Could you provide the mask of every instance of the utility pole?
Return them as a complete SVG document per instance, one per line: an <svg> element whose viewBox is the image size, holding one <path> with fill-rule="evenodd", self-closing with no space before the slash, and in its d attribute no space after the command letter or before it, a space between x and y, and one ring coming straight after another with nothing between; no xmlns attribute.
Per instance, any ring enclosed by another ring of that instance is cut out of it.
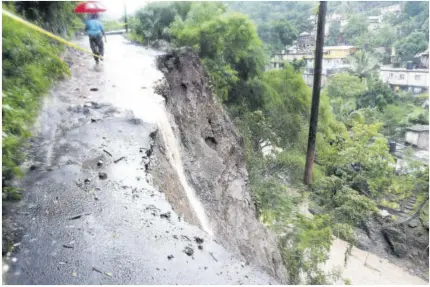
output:
<svg viewBox="0 0 430 287"><path fill-rule="evenodd" d="M321 79L322 67L322 63L324 40L325 18L327 7L327 1L321 1L319 6L318 17L317 32L316 43L315 56L314 75L312 97L312 102L310 120L308 143L307 149L306 162L304 177L304 182L307 186L312 184L312 177L315 149L318 119L319 104L320 100Z"/></svg>
<svg viewBox="0 0 430 287"><path fill-rule="evenodd" d="M126 4L124 0L124 17L125 25L126 33L128 33L128 22L127 15Z"/></svg>

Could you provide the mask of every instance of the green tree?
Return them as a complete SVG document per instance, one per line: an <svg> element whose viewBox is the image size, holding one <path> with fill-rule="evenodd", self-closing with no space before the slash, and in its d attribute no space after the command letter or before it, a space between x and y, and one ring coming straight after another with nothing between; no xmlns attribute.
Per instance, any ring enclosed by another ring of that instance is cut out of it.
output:
<svg viewBox="0 0 430 287"><path fill-rule="evenodd" d="M59 1L15 1L13 4L17 13L22 15L27 19L58 35L65 37L73 35L73 31L84 27L83 22L81 17L72 12L78 1L69 1L65 2Z"/></svg>
<svg viewBox="0 0 430 287"><path fill-rule="evenodd" d="M345 40L348 44L356 44L358 39L368 34L368 26L366 17L362 15L352 15L348 20L348 24L344 27L343 36Z"/></svg>
<svg viewBox="0 0 430 287"><path fill-rule="evenodd" d="M291 45L293 41L297 38L297 31L291 24L288 20L282 19L283 20L279 20L275 21L272 25L272 28L274 32L279 38L281 43L284 47L287 45Z"/></svg>
<svg viewBox="0 0 430 287"><path fill-rule="evenodd" d="M144 8L136 12L135 17L137 21L134 30L137 35L143 36L145 43L149 44L154 41L158 39L162 39L169 40L169 35L167 29L174 20L177 12L174 6L170 3L151 3Z"/></svg>
<svg viewBox="0 0 430 287"><path fill-rule="evenodd" d="M395 43L396 51L403 61L412 60L414 56L418 53L423 51L428 48L428 42L423 32L414 32L404 38L399 40Z"/></svg>
<svg viewBox="0 0 430 287"><path fill-rule="evenodd" d="M354 74L358 76L361 79L369 77L378 65L377 60L364 51L357 51L350 57L349 57L351 68Z"/></svg>
<svg viewBox="0 0 430 287"><path fill-rule="evenodd" d="M384 25L378 29L375 36L376 44L377 46L382 47L392 47L392 45L393 45L397 35L396 34L395 28L389 25Z"/></svg>
<svg viewBox="0 0 430 287"><path fill-rule="evenodd" d="M380 112L389 104L393 103L395 99L395 95L391 88L390 88L388 84L384 83L376 77L370 77L367 81L367 89L365 94L357 98L357 108L366 108L370 107L371 108L376 107Z"/></svg>
<svg viewBox="0 0 430 287"><path fill-rule="evenodd" d="M330 46L336 46L338 43L338 38L341 33L341 30L340 21L335 21L330 25L329 30L329 31L327 39L325 41L325 45Z"/></svg>
<svg viewBox="0 0 430 287"><path fill-rule="evenodd" d="M357 99L362 96L366 93L366 85L359 77L345 73L340 73L332 76L328 82L326 89L324 91L330 98L333 109L334 114L337 116L338 120L345 122L351 112L357 109L356 103Z"/></svg>

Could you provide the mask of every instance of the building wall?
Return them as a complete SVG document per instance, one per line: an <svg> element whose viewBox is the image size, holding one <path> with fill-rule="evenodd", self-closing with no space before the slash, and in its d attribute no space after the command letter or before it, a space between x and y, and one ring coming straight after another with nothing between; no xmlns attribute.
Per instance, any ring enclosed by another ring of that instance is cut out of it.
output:
<svg viewBox="0 0 430 287"><path fill-rule="evenodd" d="M429 131L414 131L408 130L406 133L405 138L405 142L406 142L419 148L422 149L428 150L429 148Z"/></svg>
<svg viewBox="0 0 430 287"><path fill-rule="evenodd" d="M422 69L409 70L402 68L381 68L379 73L382 81L394 86L398 86L419 87L424 89L428 89L429 85L428 81L429 71Z"/></svg>
<svg viewBox="0 0 430 287"><path fill-rule="evenodd" d="M311 87L313 86L314 74L312 73L308 73L306 72L302 74L302 77L305 82L307 85L307 86ZM326 83L327 79L327 76L324 74L322 74L321 77L321 87L324 87Z"/></svg>
<svg viewBox="0 0 430 287"><path fill-rule="evenodd" d="M417 146L419 148L428 150L429 148L429 132L427 131L425 131L420 133Z"/></svg>
<svg viewBox="0 0 430 287"><path fill-rule="evenodd" d="M328 70L334 70L342 67L346 67L347 65L347 63L346 58L323 58L322 63L322 71L323 73L327 73ZM314 66L314 59L312 58L306 58L307 68L313 68Z"/></svg>
<svg viewBox="0 0 430 287"><path fill-rule="evenodd" d="M417 146L418 145L419 133L415 131L406 131L405 138L405 142L409 144Z"/></svg>

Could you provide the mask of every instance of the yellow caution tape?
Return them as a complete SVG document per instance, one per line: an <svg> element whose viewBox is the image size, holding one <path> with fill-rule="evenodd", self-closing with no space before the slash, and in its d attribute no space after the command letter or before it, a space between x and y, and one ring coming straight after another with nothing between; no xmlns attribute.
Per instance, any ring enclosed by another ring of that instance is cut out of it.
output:
<svg viewBox="0 0 430 287"><path fill-rule="evenodd" d="M43 34L47 35L47 36L56 40L66 45L94 56L94 57L103 58L102 56L98 55L97 55L86 49L82 48L77 45L70 42L64 39L45 30L9 12L2 9L2 13L7 16Z"/></svg>

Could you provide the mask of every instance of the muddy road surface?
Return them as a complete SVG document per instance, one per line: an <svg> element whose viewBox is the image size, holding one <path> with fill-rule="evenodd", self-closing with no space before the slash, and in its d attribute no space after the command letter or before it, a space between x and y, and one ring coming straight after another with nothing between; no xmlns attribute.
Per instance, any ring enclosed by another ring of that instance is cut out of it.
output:
<svg viewBox="0 0 430 287"><path fill-rule="evenodd" d="M9 231L15 234L14 246L4 259L3 273L8 284L225 284L277 284L275 280L252 266L244 264L242 258L227 251L203 228L188 224L171 208L162 191L155 188L148 170L151 164L151 155L156 135L160 133L160 121L166 120L163 98L155 94L153 89L154 83L163 76L155 67L157 52L133 45L119 35L108 37L105 62L97 66L91 56L70 50L65 59L71 67L71 78L57 84L46 99L37 123L27 165L29 171L19 185L23 190L23 199L15 203L5 203L4 208L7 215L6 224ZM77 41L80 46L89 48L88 40L84 38Z"/></svg>

